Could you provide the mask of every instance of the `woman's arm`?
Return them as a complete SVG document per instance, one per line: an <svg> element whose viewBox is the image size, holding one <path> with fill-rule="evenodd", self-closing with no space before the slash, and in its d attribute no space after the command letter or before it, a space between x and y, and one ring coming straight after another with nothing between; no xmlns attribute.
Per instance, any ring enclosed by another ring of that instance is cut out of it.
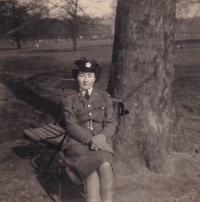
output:
<svg viewBox="0 0 200 202"><path fill-rule="evenodd" d="M75 139L83 144L88 144L89 141L93 136L92 132L88 131L90 130L85 130L84 128L79 125L78 119L77 119L72 107L72 98L70 95L63 103L63 108L65 119L66 126L68 133L69 131L69 136Z"/></svg>
<svg viewBox="0 0 200 202"><path fill-rule="evenodd" d="M109 94L107 93L104 94L105 106L105 115L104 119L103 128L101 132L103 134L107 137L106 138L110 139L115 133L117 124L115 118L114 112L113 109L113 105L112 100Z"/></svg>
<svg viewBox="0 0 200 202"><path fill-rule="evenodd" d="M111 137L115 134L116 128L116 122L113 109L113 105L111 97L106 93L104 93L103 96L104 96L105 106L104 120L103 124L103 128L100 133L91 138L91 149L96 150L96 151L102 148L103 150L103 146L106 144L107 140L107 139L111 139ZM109 148L109 149L113 150L110 148ZM107 146L106 147L107 149Z"/></svg>

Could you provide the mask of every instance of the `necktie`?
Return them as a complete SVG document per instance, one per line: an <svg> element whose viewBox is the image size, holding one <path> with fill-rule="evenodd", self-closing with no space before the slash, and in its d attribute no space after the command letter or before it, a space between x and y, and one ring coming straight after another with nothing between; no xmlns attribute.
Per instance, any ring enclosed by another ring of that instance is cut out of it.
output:
<svg viewBox="0 0 200 202"><path fill-rule="evenodd" d="M90 97L89 94L88 90L86 90L85 95L84 95L87 100L89 100Z"/></svg>

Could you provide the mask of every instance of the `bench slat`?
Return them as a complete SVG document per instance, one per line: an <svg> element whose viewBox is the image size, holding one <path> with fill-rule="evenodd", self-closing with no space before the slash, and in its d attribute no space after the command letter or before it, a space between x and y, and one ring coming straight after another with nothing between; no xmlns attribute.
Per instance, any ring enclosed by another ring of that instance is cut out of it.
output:
<svg viewBox="0 0 200 202"><path fill-rule="evenodd" d="M60 127L53 124L49 124L47 125L54 129L62 133L66 132L65 131L64 129Z"/></svg>
<svg viewBox="0 0 200 202"><path fill-rule="evenodd" d="M46 137L42 135L39 134L37 130L37 128L33 128L35 129L29 129L30 131L43 140L47 138Z"/></svg>
<svg viewBox="0 0 200 202"><path fill-rule="evenodd" d="M60 132L48 126L43 126L44 130L45 129L53 134L55 135L53 136L57 136L62 134L62 132Z"/></svg>
<svg viewBox="0 0 200 202"><path fill-rule="evenodd" d="M44 140L48 138L50 138L53 137L49 135L44 132L39 128L35 128L34 130L37 134L38 135L41 137L42 137L43 141Z"/></svg>
<svg viewBox="0 0 200 202"><path fill-rule="evenodd" d="M28 129L25 129L23 132L28 136L34 140L36 141L40 141L42 138L38 136L34 133Z"/></svg>
<svg viewBox="0 0 200 202"><path fill-rule="evenodd" d="M43 127L39 127L41 128L37 128L41 131L44 132L45 136L48 138L57 137L55 136L57 135L53 134L47 130Z"/></svg>

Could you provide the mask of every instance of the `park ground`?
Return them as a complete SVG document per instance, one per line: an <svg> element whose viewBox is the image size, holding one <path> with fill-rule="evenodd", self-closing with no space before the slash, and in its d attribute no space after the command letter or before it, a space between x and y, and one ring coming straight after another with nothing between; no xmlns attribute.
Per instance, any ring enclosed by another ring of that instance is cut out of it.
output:
<svg viewBox="0 0 200 202"><path fill-rule="evenodd" d="M38 148L30 143L23 135L24 128L37 127L47 123L53 123L56 115L56 110L62 91L55 88L58 81L70 76L71 70L74 60L83 56L89 56L97 59L103 70L103 74L96 87L106 90L112 53L112 40L105 40L103 41L83 41L79 43L79 47L77 52L72 52L72 44L68 42L45 44L40 44L39 49L32 44L24 45L21 50L17 50L13 45L0 45L0 146L0 202L58 202L61 190L62 201L80 202L84 200L84 192L83 187L76 187L72 185L65 175L63 168L61 168L61 180L59 180L59 168L58 164L59 156L57 156L55 160L45 175L40 175L39 171L49 159L54 150L43 148L38 153ZM133 173L127 176L115 176L115 202L200 202L200 152L199 148L200 118L200 43L194 42L181 43L174 48L175 60L175 71L173 89L173 97L180 128L184 136L187 137L188 148L195 144L195 149L185 149L185 152L170 152L166 158L166 162L164 172L158 174L151 172L145 168L141 169L138 173ZM37 158L33 163L37 168L31 167L30 158L37 152Z"/></svg>

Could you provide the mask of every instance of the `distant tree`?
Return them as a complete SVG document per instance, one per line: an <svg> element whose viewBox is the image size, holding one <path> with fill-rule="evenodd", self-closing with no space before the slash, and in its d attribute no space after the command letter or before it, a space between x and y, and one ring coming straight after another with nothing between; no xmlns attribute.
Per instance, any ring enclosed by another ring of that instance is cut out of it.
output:
<svg viewBox="0 0 200 202"><path fill-rule="evenodd" d="M35 20L34 15L41 10L42 6L41 8L40 2L39 0L35 0L21 4L19 0L12 0L5 4L2 8L3 11L1 15L3 15L2 21L2 25L0 25L4 28L1 34L1 35L8 36L12 36L19 50L21 47L21 43L24 36L24 32L23 34L24 29L29 23L34 21Z"/></svg>
<svg viewBox="0 0 200 202"><path fill-rule="evenodd" d="M30 16L30 19L33 19L29 21L31 22L29 23L24 27L23 28L21 31L21 32L23 36L23 40L27 40L29 39L38 43L39 43L39 38L40 40L42 33L43 28L44 30L44 22L42 18L40 17L42 17L41 13L35 13Z"/></svg>
<svg viewBox="0 0 200 202"><path fill-rule="evenodd" d="M11 4L11 2L7 1L9 2L1 1L0 4L0 37L4 40L9 37L5 37L5 34L10 31L10 29L12 21Z"/></svg>
<svg viewBox="0 0 200 202"><path fill-rule="evenodd" d="M103 23L104 19L99 17L91 18L90 16L84 15L85 16L81 16L79 20L79 26L78 35L80 35L84 38L91 39L95 36L98 38L109 38L110 36L110 29L109 25Z"/></svg>
<svg viewBox="0 0 200 202"><path fill-rule="evenodd" d="M56 4L54 3L53 5L55 9L59 10L59 18L63 20L63 23L65 20L65 25L70 29L73 43L73 51L76 51L77 49L77 41L79 36L79 32L80 26L83 21L84 18L82 17L85 13L84 14L84 9L80 4L79 0L59 0Z"/></svg>
<svg viewBox="0 0 200 202"><path fill-rule="evenodd" d="M176 18L177 16L176 23L176 35L179 36L197 36L200 34L199 25L199 15L200 11L199 0L177 0L176 9Z"/></svg>
<svg viewBox="0 0 200 202"><path fill-rule="evenodd" d="M192 13L193 17L195 17L199 16L200 8L198 5L199 4L199 0L177 0L176 3L176 17L179 18L187 18L189 15L191 19L191 15ZM195 11L194 8L191 13L191 7L194 6L196 7Z"/></svg>
<svg viewBox="0 0 200 202"><path fill-rule="evenodd" d="M200 34L200 16L196 16L192 18L177 18L176 21L176 26L175 28L176 32L176 36L179 37L190 36L194 38L195 37L199 38Z"/></svg>
<svg viewBox="0 0 200 202"><path fill-rule="evenodd" d="M45 38L50 39L54 39L56 43L58 42L58 38L64 39L64 38L68 39L70 36L69 25L66 21L60 20L56 18L44 18L43 21L44 26L43 27L42 34Z"/></svg>
<svg viewBox="0 0 200 202"><path fill-rule="evenodd" d="M22 27L29 18L29 13L28 15L27 8L24 6L18 5L16 1L13 1L12 4L12 30L13 34L12 34L16 42L18 50L19 48L20 50L21 46L22 34L21 29Z"/></svg>

